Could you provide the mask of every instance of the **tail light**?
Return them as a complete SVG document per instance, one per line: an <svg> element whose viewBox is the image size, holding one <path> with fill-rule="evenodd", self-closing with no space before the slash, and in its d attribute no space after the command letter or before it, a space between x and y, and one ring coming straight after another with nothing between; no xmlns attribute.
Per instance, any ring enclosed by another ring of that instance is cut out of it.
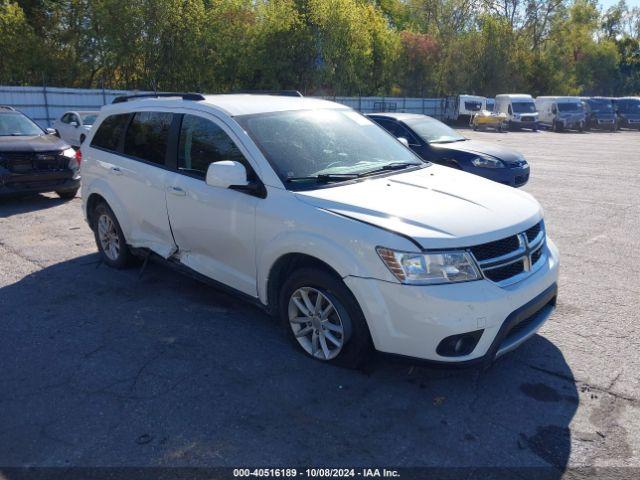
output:
<svg viewBox="0 0 640 480"><path fill-rule="evenodd" d="M80 149L78 148L75 153L75 158L79 167L80 167L82 160L82 153Z"/></svg>

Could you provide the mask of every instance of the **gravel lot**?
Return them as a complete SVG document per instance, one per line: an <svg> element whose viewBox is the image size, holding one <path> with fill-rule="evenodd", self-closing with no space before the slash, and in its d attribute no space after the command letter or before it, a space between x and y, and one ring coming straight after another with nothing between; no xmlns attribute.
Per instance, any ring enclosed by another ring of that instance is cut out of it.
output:
<svg viewBox="0 0 640 480"><path fill-rule="evenodd" d="M558 477L567 466L640 466L640 132L570 134L514 132L504 134L467 131L468 136L519 149L532 164L532 179L525 189L535 195L545 208L547 228L561 250L561 285L557 312L536 337L486 371L434 369L377 359L366 373L332 368L307 359L293 349L273 320L256 308L155 264L140 277L137 270L115 271L99 264L91 232L82 219L79 198L66 203L51 195L0 201L0 466L305 466L550 466Z"/></svg>

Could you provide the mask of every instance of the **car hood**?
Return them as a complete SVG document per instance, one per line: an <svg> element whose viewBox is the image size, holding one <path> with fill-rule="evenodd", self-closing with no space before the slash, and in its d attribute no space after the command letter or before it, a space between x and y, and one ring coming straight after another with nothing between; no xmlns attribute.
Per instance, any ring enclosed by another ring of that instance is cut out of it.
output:
<svg viewBox="0 0 640 480"><path fill-rule="evenodd" d="M464 247L496 240L527 229L539 221L542 216L541 207L533 197L525 192L490 181L477 176L443 166L433 165L422 169L343 185L296 193L298 199L313 206L411 238L426 249Z"/></svg>
<svg viewBox="0 0 640 480"><path fill-rule="evenodd" d="M38 136L0 136L0 152L40 152L62 150L70 148L66 142L53 135L42 135Z"/></svg>
<svg viewBox="0 0 640 480"><path fill-rule="evenodd" d="M450 143L430 144L430 147L438 151L457 151L465 152L476 155L482 154L494 157L508 164L520 164L524 159L520 154L512 150L500 146L473 140L462 141Z"/></svg>

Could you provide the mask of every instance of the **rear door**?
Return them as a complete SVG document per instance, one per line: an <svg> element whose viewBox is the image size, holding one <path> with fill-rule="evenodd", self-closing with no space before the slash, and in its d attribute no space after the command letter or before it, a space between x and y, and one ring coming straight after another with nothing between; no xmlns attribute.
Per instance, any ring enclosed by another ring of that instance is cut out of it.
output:
<svg viewBox="0 0 640 480"><path fill-rule="evenodd" d="M169 225L165 194L166 188L174 174L166 167L167 150L169 139L169 133L173 119L173 113L158 111L140 111L130 117L126 132L113 162L109 167L110 177L109 183L128 212L130 228L126 238L132 246L148 248L167 259L175 250L175 246Z"/></svg>
<svg viewBox="0 0 640 480"><path fill-rule="evenodd" d="M189 267L206 276L254 297L257 297L255 255L255 210L260 198L234 189L213 187L205 183L206 172L210 163L225 160L238 161L246 167L250 181L256 176L230 129L212 116L204 114L185 114L181 122L177 143L176 167L177 173L167 191L167 203L172 230L179 250L180 261Z"/></svg>

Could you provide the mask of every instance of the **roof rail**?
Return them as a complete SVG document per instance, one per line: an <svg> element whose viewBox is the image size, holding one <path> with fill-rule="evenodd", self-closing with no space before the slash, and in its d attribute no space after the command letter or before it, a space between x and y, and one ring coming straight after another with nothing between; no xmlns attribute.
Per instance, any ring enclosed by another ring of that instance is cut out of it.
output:
<svg viewBox="0 0 640 480"><path fill-rule="evenodd" d="M15 108L11 107L13 106L4 105L0 105L0 110L15 111Z"/></svg>
<svg viewBox="0 0 640 480"><path fill-rule="evenodd" d="M269 95L280 96L299 97L303 97L302 93L297 90L242 90L234 92L231 93L248 94L254 94Z"/></svg>
<svg viewBox="0 0 640 480"><path fill-rule="evenodd" d="M202 94L196 93L163 92L161 93L148 93L138 94L119 96L115 98L112 102L112 104L121 103L127 102L127 101L140 98L155 98L176 97L180 97L184 100L201 101L206 99Z"/></svg>

